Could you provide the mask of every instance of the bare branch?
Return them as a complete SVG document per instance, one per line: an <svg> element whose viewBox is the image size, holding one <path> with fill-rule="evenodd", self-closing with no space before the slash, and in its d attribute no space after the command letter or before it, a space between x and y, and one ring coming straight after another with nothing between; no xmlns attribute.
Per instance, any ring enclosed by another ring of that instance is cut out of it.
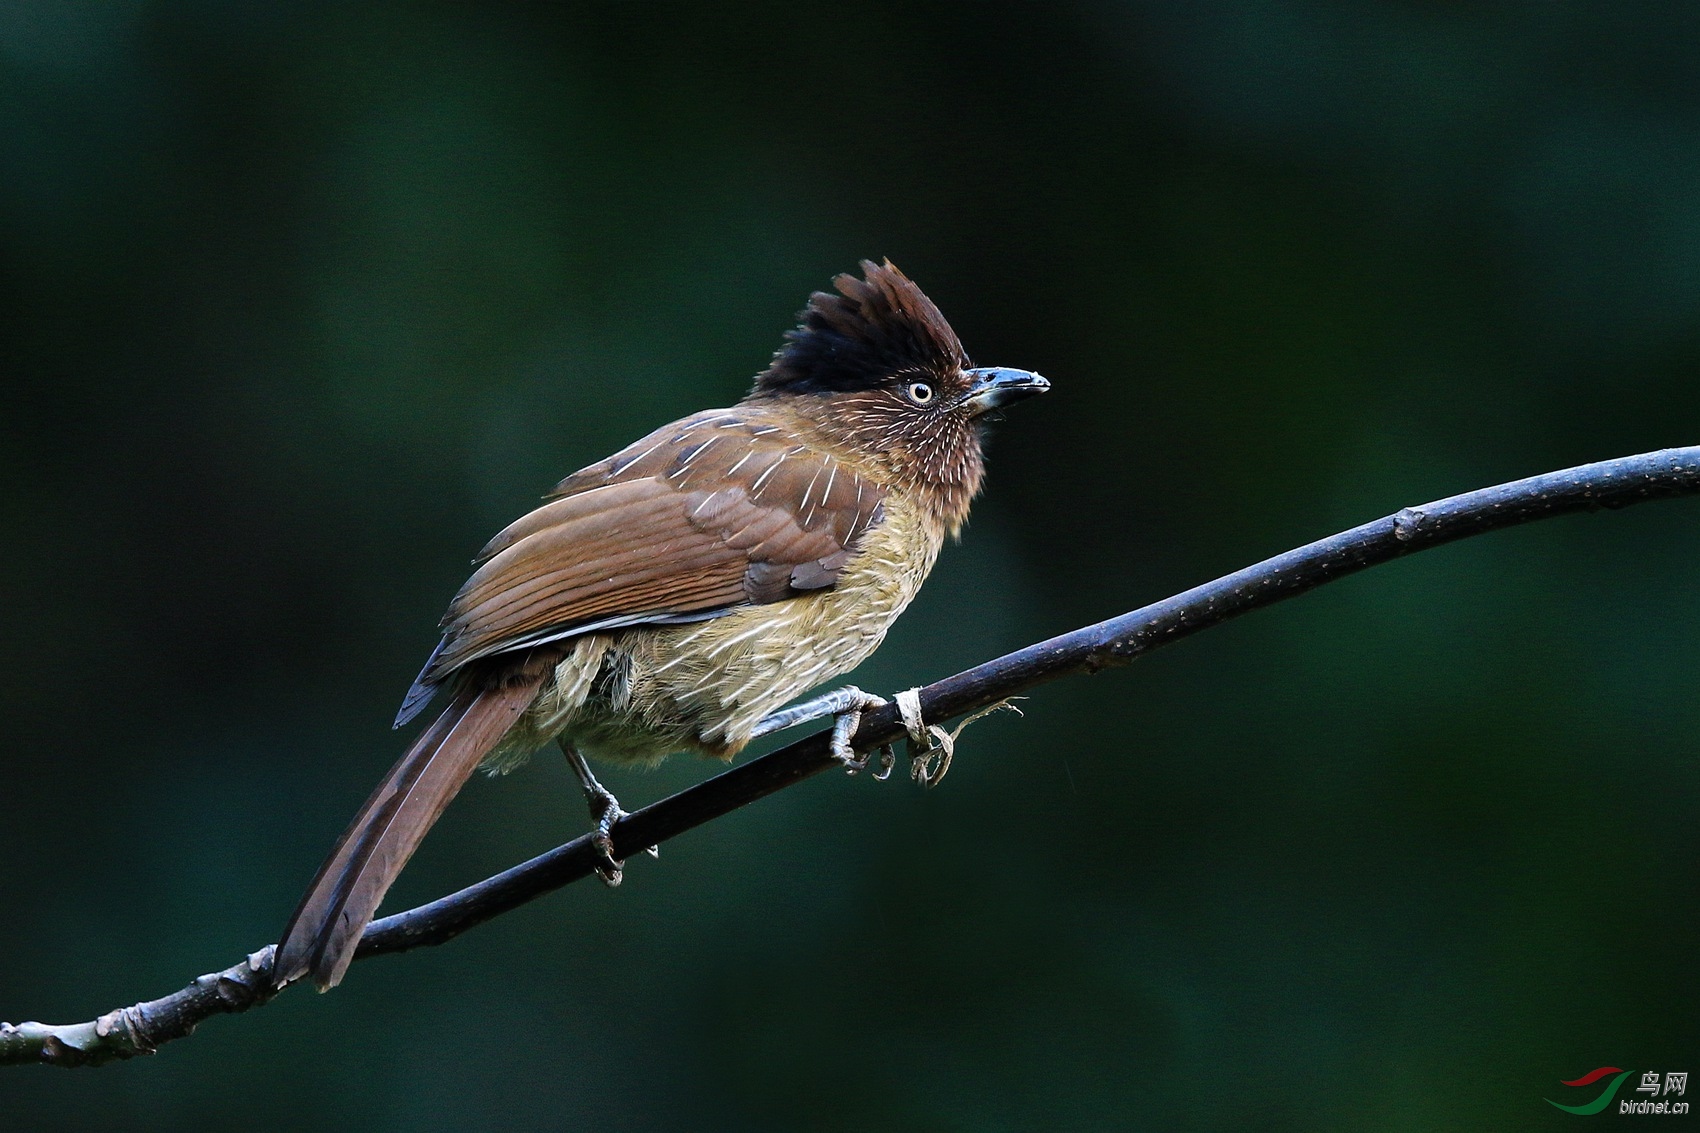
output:
<svg viewBox="0 0 1700 1133"><path fill-rule="evenodd" d="M1023 690L1063 676L1124 665L1150 651L1237 616L1387 561L1467 537L1564 514L1700 494L1700 445L1625 457L1519 480L1414 507L1301 547L1143 608L1022 649L927 686L919 694L925 720L935 722L982 709ZM173 995L110 1012L91 1022L54 1026L37 1023L0 1024L0 1064L39 1062L67 1066L90 1065L152 1052L215 1014L240 1012L270 1000L270 946L225 971L204 975ZM478 924L594 872L595 852L587 835L453 894L371 923L357 949L357 959L444 942ZM611 831L617 856L629 856L835 766L823 731L741 765L627 816ZM867 713L853 743L862 752L905 736L895 704Z"/></svg>

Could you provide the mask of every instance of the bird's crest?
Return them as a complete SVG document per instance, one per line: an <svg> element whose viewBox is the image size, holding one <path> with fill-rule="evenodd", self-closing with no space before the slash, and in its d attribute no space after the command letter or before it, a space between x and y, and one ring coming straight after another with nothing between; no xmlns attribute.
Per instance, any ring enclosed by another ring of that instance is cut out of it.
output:
<svg viewBox="0 0 1700 1133"><path fill-rule="evenodd" d="M786 342L754 384L756 394L849 392L874 388L899 373L922 371L943 375L969 364L958 338L934 303L888 260L878 265L866 260L861 263L864 279L841 273L833 280L837 293L815 292L800 315L800 326L786 334Z"/></svg>

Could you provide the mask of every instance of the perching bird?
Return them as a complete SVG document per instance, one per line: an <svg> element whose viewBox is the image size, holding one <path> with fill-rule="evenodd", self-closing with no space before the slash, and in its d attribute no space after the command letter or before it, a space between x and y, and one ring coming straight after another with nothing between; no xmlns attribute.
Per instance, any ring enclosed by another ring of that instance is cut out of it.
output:
<svg viewBox="0 0 1700 1133"><path fill-rule="evenodd" d="M554 739L585 786L609 883L619 881L608 831L623 811L591 773L584 757L649 766L683 750L729 760L753 738L813 718L836 714L833 754L856 767L848 741L863 710L882 701L850 687L780 713L787 700L853 668L874 651L929 572L946 536L958 533L982 481L981 423L987 411L1050 388L1043 377L1019 369L973 368L938 308L893 265L862 262L864 278L838 275L835 294L817 292L748 396L734 406L689 415L563 480L546 503L495 536L445 615L443 638L404 700L395 725L407 723L441 688L450 702L389 772L336 845L295 912L276 950L273 980L278 987L310 973L322 991L339 983L381 899L425 834L477 766L506 770Z"/></svg>

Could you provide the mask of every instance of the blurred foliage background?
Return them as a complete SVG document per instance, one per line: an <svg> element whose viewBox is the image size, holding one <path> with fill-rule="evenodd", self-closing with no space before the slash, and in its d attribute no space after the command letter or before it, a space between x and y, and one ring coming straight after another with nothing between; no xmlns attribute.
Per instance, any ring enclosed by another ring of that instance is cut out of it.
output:
<svg viewBox="0 0 1700 1133"><path fill-rule="evenodd" d="M810 292L863 257L889 255L934 295L979 361L1040 369L1057 388L1002 425L976 522L857 683L905 688L1408 504L1568 464L1700 440L1700 10L1685 4L1355 3L359 4L12 0L0 7L0 711L0 1017L70 1021L169 990L272 939L331 842L404 741L386 727L475 548L561 476L672 417L738 398ZM824 777L691 835L633 866L621 891L580 884L438 949L359 965L333 996L297 992L135 1063L76 1073L14 1069L0 1076L8 1128L541 1130L1528 1129L1578 1121L1541 1101L1593 1066L1699 1070L1696 504L1672 502L1485 537L1370 572L1101 677L1068 681L975 728L941 790ZM398 887L389 908L436 896L583 831L586 815L559 759L543 758L506 780L469 786ZM686 762L611 782L632 805L713 770Z"/></svg>

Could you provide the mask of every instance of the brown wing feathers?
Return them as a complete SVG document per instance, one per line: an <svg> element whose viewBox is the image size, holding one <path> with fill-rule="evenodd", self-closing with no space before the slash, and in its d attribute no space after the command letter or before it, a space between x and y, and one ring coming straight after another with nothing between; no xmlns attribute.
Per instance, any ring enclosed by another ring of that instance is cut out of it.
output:
<svg viewBox="0 0 1700 1133"><path fill-rule="evenodd" d="M429 688L471 660L585 631L590 627L708 616L747 604L768 602L832 585L858 536L879 518L884 490L820 451L780 442L775 428L733 411L715 411L688 418L561 482L555 499L511 525L484 549L482 564L449 607L443 646L422 673L419 684Z"/></svg>

